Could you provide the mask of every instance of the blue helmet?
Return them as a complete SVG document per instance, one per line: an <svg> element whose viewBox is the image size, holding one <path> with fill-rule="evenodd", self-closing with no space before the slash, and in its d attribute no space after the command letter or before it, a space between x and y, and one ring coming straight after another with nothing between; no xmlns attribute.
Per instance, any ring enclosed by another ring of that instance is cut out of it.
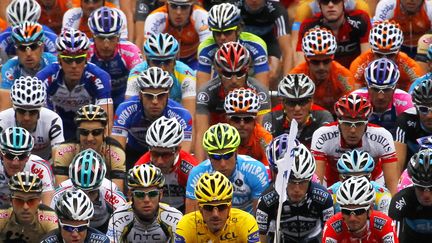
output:
<svg viewBox="0 0 432 243"><path fill-rule="evenodd" d="M5 153L9 153L17 155L25 154L26 153L30 153L33 148L34 144L34 140L31 134L25 129L21 127L10 127L2 131L0 135L0 148L1 152Z"/></svg>
<svg viewBox="0 0 432 243"><path fill-rule="evenodd" d="M364 75L367 82L368 86L373 86L392 87L396 86L400 76L400 72L399 72L398 67L394 62L386 58L381 58L371 62L366 69Z"/></svg>
<svg viewBox="0 0 432 243"><path fill-rule="evenodd" d="M69 54L84 53L88 51L90 44L90 42L88 38L85 33L81 32L81 31L70 28L68 29L64 29L57 38L56 41L56 46L57 52L65 54Z"/></svg>
<svg viewBox="0 0 432 243"><path fill-rule="evenodd" d="M39 42L43 41L44 37L44 32L42 27L43 26L36 22L29 22L27 21L13 27L12 29L12 33L11 33L13 41L16 43L30 43Z"/></svg>
<svg viewBox="0 0 432 243"><path fill-rule="evenodd" d="M123 24L123 20L120 15L119 11L113 8L106 7L102 7L92 12L88 20L88 24L89 28L93 34L93 35L98 36L98 35L107 36L119 35Z"/></svg>
<svg viewBox="0 0 432 243"><path fill-rule="evenodd" d="M77 154L73 159L73 160L69 167L69 177L75 187L84 190L91 190L98 189L102 183L105 177L106 173L106 167L104 159L93 149L86 149Z"/></svg>
<svg viewBox="0 0 432 243"><path fill-rule="evenodd" d="M289 135L285 133L278 136L271 141L269 145L267 145L266 150L266 155L269 162L269 164L272 170L277 171L277 168L276 161L283 158L287 150L288 144L288 139ZM300 144L300 143L296 138L295 142L295 146L301 145Z"/></svg>
<svg viewBox="0 0 432 243"><path fill-rule="evenodd" d="M337 162L337 169L340 174L361 173L371 173L375 167L375 163L374 160L370 154L366 152L357 150L353 150L342 154L342 155Z"/></svg>
<svg viewBox="0 0 432 243"><path fill-rule="evenodd" d="M158 59L162 60L167 59L174 59L179 51L179 44L177 40L171 35L167 33L160 33L156 34L150 36L146 41L144 45L144 53L148 59Z"/></svg>

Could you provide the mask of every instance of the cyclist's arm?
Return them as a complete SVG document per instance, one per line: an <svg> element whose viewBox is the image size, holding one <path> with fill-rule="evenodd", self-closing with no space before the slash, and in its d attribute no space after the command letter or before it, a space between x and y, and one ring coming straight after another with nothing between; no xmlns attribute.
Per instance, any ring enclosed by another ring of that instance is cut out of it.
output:
<svg viewBox="0 0 432 243"><path fill-rule="evenodd" d="M110 137L112 137L118 141L116 142L119 142L123 149L126 149L127 136L124 136L114 135L114 132L113 135Z"/></svg>
<svg viewBox="0 0 432 243"><path fill-rule="evenodd" d="M192 199L188 198L186 198L185 201L185 214L199 210L198 209L198 204L197 200Z"/></svg>
<svg viewBox="0 0 432 243"><path fill-rule="evenodd" d="M197 113L195 117L196 122L195 127L195 139L194 152L195 156L199 162L204 161L206 157L206 154L203 148L202 144L203 136L205 132L209 127L209 114L201 114Z"/></svg>
<svg viewBox="0 0 432 243"><path fill-rule="evenodd" d="M48 206L50 206L55 191L53 190L49 190L51 191L46 191L42 192L41 197L42 203Z"/></svg>
<svg viewBox="0 0 432 243"><path fill-rule="evenodd" d="M369 43L361 43L360 46L361 53L364 53L370 49L370 47Z"/></svg>
<svg viewBox="0 0 432 243"><path fill-rule="evenodd" d="M260 81L260 83L266 86L267 87L268 87L269 77L269 71L265 71L263 72L259 72L261 73L254 74L254 78L255 78Z"/></svg>
<svg viewBox="0 0 432 243"><path fill-rule="evenodd" d="M0 111L2 111L12 107L12 105L10 97L10 91L5 89L0 89Z"/></svg>
<svg viewBox="0 0 432 243"><path fill-rule="evenodd" d="M288 34L289 35L284 35L279 37L278 40L279 45L281 49L283 62L283 75L285 75L289 73L289 72L293 67L293 50L291 44L290 46L291 40L290 41L291 36Z"/></svg>
<svg viewBox="0 0 432 243"><path fill-rule="evenodd" d="M393 162L391 163L383 163L382 166L382 170L383 170L386 187L388 188L392 195L396 194L397 192L397 183L399 178L400 172L399 173L397 162Z"/></svg>
<svg viewBox="0 0 432 243"><path fill-rule="evenodd" d="M201 71L197 71L196 74L196 79L197 83L196 86L198 90L202 88L205 84L211 80L211 75L212 74ZM255 76L256 78L258 74L256 74ZM267 76L266 77L267 79Z"/></svg>
<svg viewBox="0 0 432 243"><path fill-rule="evenodd" d="M107 110L107 114L113 114L114 110L112 102L102 105L102 104L100 105L106 112ZM113 125L113 116L111 115L112 116L108 116L108 121L107 125L106 130L107 131L106 136L109 136L111 133Z"/></svg>
<svg viewBox="0 0 432 243"><path fill-rule="evenodd" d="M133 40L134 34L134 28L133 9L133 5L131 4L135 3L135 1L123 0L119 0L120 8L123 12L125 14L128 25L128 38L129 40Z"/></svg>
<svg viewBox="0 0 432 243"><path fill-rule="evenodd" d="M322 184L324 180L325 170L326 162L325 160L317 159L317 157L315 157L316 163L316 171L315 173L318 177L321 184Z"/></svg>
<svg viewBox="0 0 432 243"><path fill-rule="evenodd" d="M407 153L407 145L404 143L400 143L402 142L395 141L396 156L397 156L398 172L399 176L403 171L405 166L405 164Z"/></svg>

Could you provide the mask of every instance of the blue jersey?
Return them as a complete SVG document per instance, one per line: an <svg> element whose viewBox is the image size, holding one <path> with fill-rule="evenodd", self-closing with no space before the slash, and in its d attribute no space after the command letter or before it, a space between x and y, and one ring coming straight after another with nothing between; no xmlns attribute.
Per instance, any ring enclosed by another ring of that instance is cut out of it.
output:
<svg viewBox="0 0 432 243"><path fill-rule="evenodd" d="M412 94L413 91L415 87L423 81L425 80L432 79L432 72L428 72L430 73L427 73L421 77L417 78L411 85L409 89L408 93Z"/></svg>
<svg viewBox="0 0 432 243"><path fill-rule="evenodd" d="M10 89L13 84L15 80L22 76L35 76L37 72L41 70L47 66L57 61L57 57L52 54L44 52L41 56L41 58L39 70L26 70L20 63L17 56L8 60L3 66L1 70L2 72L2 76L1 89Z"/></svg>
<svg viewBox="0 0 432 243"><path fill-rule="evenodd" d="M139 97L140 96L134 96L119 105L116 111L114 118L114 123L112 131L112 135L127 137L127 146L137 151L146 151L148 150L146 142L146 133L148 128L154 120L151 120L145 117L144 108ZM192 117L189 111L180 104L168 98L168 102L161 115L168 118L175 117L180 124L181 124L184 131L184 141L192 141Z"/></svg>
<svg viewBox="0 0 432 243"><path fill-rule="evenodd" d="M87 231L86 237L83 242L86 243L110 243L108 236L101 232L96 229L89 227ZM64 241L63 237L62 237L59 229L56 229L47 234L41 242L42 243L63 243Z"/></svg>
<svg viewBox="0 0 432 243"><path fill-rule="evenodd" d="M64 132L65 140L75 137L76 126L74 122L75 113L81 106L89 104L96 104L101 105L112 104L111 95L110 75L92 63L88 63L85 68L80 82L71 91L66 85L63 79L64 73L61 67L58 63L53 63L42 70L35 76L44 82L47 88L48 100L48 107L59 114L63 121Z"/></svg>
<svg viewBox="0 0 432 243"><path fill-rule="evenodd" d="M260 162L247 155L237 155L236 166L234 172L229 178L234 187L233 201L232 202L234 207L253 214L253 207L252 203L254 199L258 199L266 189L270 183L269 177L266 169L263 163ZM210 160L205 160L197 166L193 168L189 175L186 190L186 197L192 199L196 199L194 193L196 184L201 175L207 172L211 173L215 171L211 164Z"/></svg>
<svg viewBox="0 0 432 243"><path fill-rule="evenodd" d="M16 55L16 51L15 44L12 37L12 28L8 27L6 30L1 33L0 34L0 49L4 49L8 56L14 56ZM42 25L42 26L44 33L44 37L45 37L43 41L44 45L44 50L45 52L49 52L54 54L57 52L56 49L55 43L57 36L53 30L52 30L48 27L44 25Z"/></svg>

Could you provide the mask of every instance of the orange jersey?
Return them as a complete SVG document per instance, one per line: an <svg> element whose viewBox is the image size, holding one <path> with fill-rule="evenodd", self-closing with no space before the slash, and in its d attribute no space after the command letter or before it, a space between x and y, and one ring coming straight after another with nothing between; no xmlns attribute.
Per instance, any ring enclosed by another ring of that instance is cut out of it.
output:
<svg viewBox="0 0 432 243"><path fill-rule="evenodd" d="M1 18L0 19L0 33L4 31L8 26L6 21Z"/></svg>
<svg viewBox="0 0 432 243"><path fill-rule="evenodd" d="M71 3L67 1L60 0L56 0L53 6L49 9L43 5L41 0L37 0L41 6L41 15L38 22L49 27L57 34L61 33L63 15L64 15L66 11L72 7L72 3Z"/></svg>
<svg viewBox="0 0 432 243"><path fill-rule="evenodd" d="M395 62L398 66L400 73L400 77L397 86L397 88L408 91L411 84L413 82L419 77L424 76L425 72L415 61L402 52L399 52L396 58ZM374 56L371 50L369 50L358 57L351 63L350 70L354 77L357 86L363 87L367 85L364 76L364 72L369 63L374 60Z"/></svg>
<svg viewBox="0 0 432 243"><path fill-rule="evenodd" d="M260 125L257 122L252 133L247 143L245 144L241 144L238 149L238 153L241 154L248 155L257 160L261 162L266 166L270 165L269 164L265 152L265 148L271 141L273 137L272 136L265 128Z"/></svg>

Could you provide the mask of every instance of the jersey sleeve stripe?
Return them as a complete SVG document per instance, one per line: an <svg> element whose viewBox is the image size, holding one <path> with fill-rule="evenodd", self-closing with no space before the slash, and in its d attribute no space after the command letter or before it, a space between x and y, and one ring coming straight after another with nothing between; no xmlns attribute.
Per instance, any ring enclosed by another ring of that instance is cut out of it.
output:
<svg viewBox="0 0 432 243"><path fill-rule="evenodd" d="M277 18L276 22L278 33L278 37L285 35L287 35L286 30L285 22L283 16L281 16Z"/></svg>
<svg viewBox="0 0 432 243"><path fill-rule="evenodd" d="M399 127L397 127L396 132L396 136L395 141L402 143L406 142L405 141L405 132Z"/></svg>

